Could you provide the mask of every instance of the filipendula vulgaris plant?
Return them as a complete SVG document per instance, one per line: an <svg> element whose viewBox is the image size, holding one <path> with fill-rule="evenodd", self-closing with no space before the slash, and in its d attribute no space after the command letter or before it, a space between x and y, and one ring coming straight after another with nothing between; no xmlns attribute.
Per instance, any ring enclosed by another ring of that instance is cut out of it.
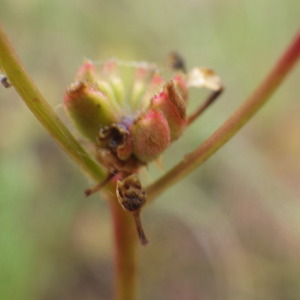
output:
<svg viewBox="0 0 300 300"><path fill-rule="evenodd" d="M136 70L136 77L128 89L124 83L124 78L120 77L118 61L111 60L103 64L101 72L97 72L92 63L86 61L80 69L75 82L66 92L64 106L82 134L90 140L95 147L95 157L109 171L106 179L94 187L86 190L87 195L99 190L104 184L111 183L109 188L116 186L116 195L124 209L133 212L140 239L143 244L147 243L139 217L140 210L146 200L145 192L138 178L138 171L165 151L170 143L179 137L187 126L193 122L220 94L223 89L219 79L211 70L203 68L195 68L186 74L184 63L180 56L174 53L170 57L170 64L176 72L171 80L164 82L157 69L148 64L130 63ZM287 77L300 58L300 35L299 31L271 70L249 97L228 118L214 133L163 176L147 189L151 200L199 166L227 142L257 113ZM6 88L13 87L36 117L68 155L93 178L103 178L102 172L57 116L26 72L0 25L0 84ZM186 116L186 109L189 87L207 87L213 92L192 115ZM126 249L130 254L134 253L127 243ZM124 264L121 274L128 266ZM123 277L119 282L124 283ZM155 94L149 92L156 90Z"/></svg>
<svg viewBox="0 0 300 300"><path fill-rule="evenodd" d="M158 68L152 64L138 62L129 64L134 70L135 75L128 87L120 71L122 63L114 58L103 63L99 71L91 61L85 61L78 71L75 80L67 90L64 97L64 107L80 133L93 144L95 158L107 171L107 178L95 186L85 190L87 196L99 190L110 181L116 181L116 196L123 209L131 213L134 218L140 242L144 245L148 242L144 232L140 218L140 210L147 200L147 196L138 176L140 169L161 156L171 143L181 137L187 126L191 123L219 96L223 89L220 79L212 70L199 67L193 69L187 73L183 59L178 53L173 52L169 56L169 63L174 73L172 78L166 81L162 77ZM188 116L186 111L190 87L206 87L212 91L210 95L195 112Z"/></svg>

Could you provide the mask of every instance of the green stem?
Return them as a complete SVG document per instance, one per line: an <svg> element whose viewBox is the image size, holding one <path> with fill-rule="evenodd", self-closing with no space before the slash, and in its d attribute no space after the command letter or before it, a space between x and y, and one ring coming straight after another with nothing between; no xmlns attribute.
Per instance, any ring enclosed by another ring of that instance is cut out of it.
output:
<svg viewBox="0 0 300 300"><path fill-rule="evenodd" d="M90 177L99 182L104 179L105 173L99 166L87 153L76 140L64 125L44 98L22 66L13 48L10 44L2 28L0 26L0 67L5 73L7 77L28 107L56 141L63 149ZM115 251L116 278L115 281L115 300L135 300L135 285L136 276L135 272L136 268L136 253L137 237L136 230L132 215L122 209L115 197L109 198L113 220L116 246ZM115 190L110 190L115 187L111 184L106 186L103 192L104 196L107 197L106 191L111 195L115 194Z"/></svg>
<svg viewBox="0 0 300 300"><path fill-rule="evenodd" d="M108 196L113 220L115 243L115 275L114 300L132 300L136 299L136 271L137 259L136 255L137 235L132 215L121 208L116 198L110 195L114 195L111 192Z"/></svg>
<svg viewBox="0 0 300 300"><path fill-rule="evenodd" d="M240 128L263 106L273 93L279 86L290 72L300 57L300 32L298 34L266 78L261 84L245 102L228 118L226 122L198 147L191 153L185 156L182 160L163 176L150 186L148 187L147 192L150 201L152 200L161 194L169 187L173 185L197 168L211 156L231 138L235 135Z"/></svg>
<svg viewBox="0 0 300 300"><path fill-rule="evenodd" d="M24 69L6 35L0 25L0 69L2 69L18 93L29 108L36 117L56 141L73 160L92 178L97 181L101 181L104 177L105 173L80 145L58 117L39 91L29 76Z"/></svg>
<svg viewBox="0 0 300 300"><path fill-rule="evenodd" d="M161 178L148 188L147 193L150 199L154 199L156 197L172 185L183 178L199 166L236 134L239 129L259 110L285 78L297 61L300 54L300 36L299 34L274 68L258 88L225 123L216 131L193 152L185 156L183 160ZM70 157L91 177L98 181L104 180L105 172L90 157L60 120L41 94L21 65L13 49L0 26L0 66L3 70L14 87L29 108L51 135ZM110 203L113 219L116 245L115 249L116 275L115 300L131 300L135 299L136 261L136 252L137 238L135 226L132 216L121 208L115 197L108 196ZM105 190L109 192L109 186ZM113 192L108 195L114 194L114 190Z"/></svg>

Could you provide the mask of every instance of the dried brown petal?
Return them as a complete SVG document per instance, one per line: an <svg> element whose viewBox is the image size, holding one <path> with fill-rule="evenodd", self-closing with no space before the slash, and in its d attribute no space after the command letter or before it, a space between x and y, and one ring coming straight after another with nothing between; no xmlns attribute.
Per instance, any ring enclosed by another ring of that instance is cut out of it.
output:
<svg viewBox="0 0 300 300"><path fill-rule="evenodd" d="M183 58L178 52L174 51L173 51L169 53L167 58L168 62L168 64L172 70L179 71L186 72L186 68L184 59Z"/></svg>
<svg viewBox="0 0 300 300"><path fill-rule="evenodd" d="M118 200L124 210L131 212L134 218L135 223L139 239L142 245L146 245L148 242L144 232L140 216L140 211L141 207L145 204L146 200L146 193L141 184L136 174L133 174L120 181L117 181L117 187L116 192Z"/></svg>
<svg viewBox="0 0 300 300"><path fill-rule="evenodd" d="M132 174L121 181L119 179L117 182L117 187L116 192L118 199L119 202L124 209L131 212L139 209L145 204L146 200L146 192L143 188L137 175L136 174Z"/></svg>
<svg viewBox="0 0 300 300"><path fill-rule="evenodd" d="M132 140L129 131L124 124L120 123L113 123L112 125L101 128L99 134L99 141L101 147L106 147L110 149L116 153L117 157L121 160L127 160L132 153Z"/></svg>
<svg viewBox="0 0 300 300"><path fill-rule="evenodd" d="M205 87L211 90L217 91L218 90L222 87L221 81L219 77L217 76L213 70L201 67L200 67L192 69L189 73L187 80L188 86L193 87Z"/></svg>

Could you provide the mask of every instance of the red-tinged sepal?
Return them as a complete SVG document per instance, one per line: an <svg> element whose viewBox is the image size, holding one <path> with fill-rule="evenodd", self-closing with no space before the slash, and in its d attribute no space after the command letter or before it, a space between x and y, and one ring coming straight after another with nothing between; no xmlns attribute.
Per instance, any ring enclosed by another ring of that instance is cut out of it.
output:
<svg viewBox="0 0 300 300"><path fill-rule="evenodd" d="M163 114L167 121L170 129L171 141L175 140L180 137L186 125L186 105L180 93L175 86L174 81L169 81L164 87L163 91L159 94L153 97L151 103L150 107L156 109L160 110Z"/></svg>
<svg viewBox="0 0 300 300"><path fill-rule="evenodd" d="M132 126L131 130L133 145L133 153L138 160L144 163L147 163L157 158L169 145L171 141L170 129L167 121L162 111L158 109L154 109L150 108L140 115L135 121Z"/></svg>
<svg viewBox="0 0 300 300"><path fill-rule="evenodd" d="M81 66L78 70L76 76L76 82L85 82L91 84L96 83L99 78L97 74L96 68L94 64L89 60L85 60Z"/></svg>
<svg viewBox="0 0 300 300"><path fill-rule="evenodd" d="M173 78L173 80L174 84L181 96L184 101L187 102L189 96L188 87L186 79L186 74L182 73L177 73Z"/></svg>

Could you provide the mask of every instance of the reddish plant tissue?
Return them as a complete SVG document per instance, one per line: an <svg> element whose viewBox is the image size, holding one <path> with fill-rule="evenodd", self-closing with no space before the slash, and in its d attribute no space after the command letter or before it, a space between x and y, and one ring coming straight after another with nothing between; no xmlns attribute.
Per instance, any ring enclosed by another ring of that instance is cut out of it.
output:
<svg viewBox="0 0 300 300"><path fill-rule="evenodd" d="M129 64L134 74L130 83L124 84L127 80L126 75L122 75L122 65L116 60L106 61L98 71L92 61L85 61L76 74L76 80L65 93L64 106L79 132L93 143L96 149L95 158L108 170L108 176L105 183L116 177L118 181L117 197L125 211L129 207L135 207L134 217L141 242L145 244L146 239L143 232L139 218L139 210L145 202L136 198L140 195L146 196L137 175L139 169L159 157L168 147L171 143L182 135L188 123L186 108L188 97L188 90L190 86L200 87L204 86L214 91L222 88L218 78L210 69L196 68L186 75L183 62L179 63L178 58L172 61L174 74L173 78L165 82L162 77L157 67L152 64L142 63L135 63ZM85 191L88 196L102 187L104 183L100 183L95 187ZM128 185L134 185L134 198L131 192L122 192L122 188L132 191ZM133 200L135 205L130 205ZM134 174L134 178L130 177Z"/></svg>

